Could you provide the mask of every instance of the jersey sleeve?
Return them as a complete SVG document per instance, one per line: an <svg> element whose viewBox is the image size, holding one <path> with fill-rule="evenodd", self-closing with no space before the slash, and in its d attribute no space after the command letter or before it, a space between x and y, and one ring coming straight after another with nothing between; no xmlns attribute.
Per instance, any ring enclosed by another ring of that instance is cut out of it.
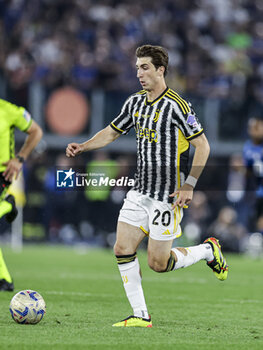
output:
<svg viewBox="0 0 263 350"><path fill-rule="evenodd" d="M201 135L204 131L202 126L191 105L191 103L186 103L185 101L185 107L181 109L179 105L174 105L174 109L172 117L172 122L180 129L187 140L189 141Z"/></svg>
<svg viewBox="0 0 263 350"><path fill-rule="evenodd" d="M23 107L19 107L6 101L5 100L4 107L5 111L10 121L10 124L16 127L22 131L25 132L28 130L32 123L32 119L30 113Z"/></svg>
<svg viewBox="0 0 263 350"><path fill-rule="evenodd" d="M131 105L132 99L131 97L127 99L123 106L119 115L111 122L110 126L116 131L122 134L126 135L134 125L133 119L131 113Z"/></svg>
<svg viewBox="0 0 263 350"><path fill-rule="evenodd" d="M15 120L15 121L14 125L19 129L24 132L25 132L28 130L32 123L32 118L30 114L27 110L22 107L18 107L21 109L18 114Z"/></svg>

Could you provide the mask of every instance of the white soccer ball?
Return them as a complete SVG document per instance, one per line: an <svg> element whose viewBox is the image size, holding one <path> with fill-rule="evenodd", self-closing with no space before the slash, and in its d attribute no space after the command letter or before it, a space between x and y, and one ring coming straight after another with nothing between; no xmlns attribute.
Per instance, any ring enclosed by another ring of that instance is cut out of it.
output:
<svg viewBox="0 0 263 350"><path fill-rule="evenodd" d="M46 307L45 302L43 298L40 294L35 291L31 290L24 290L17 293L12 299L10 303L10 311L11 315L15 322L23 324L35 324L41 321L43 317L46 312Z"/></svg>

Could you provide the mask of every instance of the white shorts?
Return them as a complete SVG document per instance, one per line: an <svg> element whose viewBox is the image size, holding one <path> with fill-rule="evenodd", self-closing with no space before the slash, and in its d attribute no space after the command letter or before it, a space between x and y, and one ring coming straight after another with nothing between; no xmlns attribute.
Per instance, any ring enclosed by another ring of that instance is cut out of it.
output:
<svg viewBox="0 0 263 350"><path fill-rule="evenodd" d="M119 215L118 221L124 222L137 227L141 228L144 233L153 239L161 241L168 241L179 237L182 233L180 225L183 215L183 209L178 206L173 210L172 208L172 204L160 202L131 189L127 194Z"/></svg>

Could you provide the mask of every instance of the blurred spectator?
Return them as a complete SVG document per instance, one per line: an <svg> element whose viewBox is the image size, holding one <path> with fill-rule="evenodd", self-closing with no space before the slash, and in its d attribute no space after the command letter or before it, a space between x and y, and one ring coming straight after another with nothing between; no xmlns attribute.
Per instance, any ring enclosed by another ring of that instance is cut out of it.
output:
<svg viewBox="0 0 263 350"><path fill-rule="evenodd" d="M97 180L98 182L103 179L103 181L107 180L116 179L116 184L113 186L106 182L99 186L92 186L94 185L85 186L84 194L86 201L82 201L81 216L82 220L88 222L93 227L95 235L96 234L115 232L119 211L122 205L123 198L124 198L128 189L127 185L130 178L133 179L134 175L134 168L132 175L131 173L132 161L129 156L121 155L115 160L113 156L102 150L95 152L92 160L86 165L87 180ZM104 220L101 219L103 213Z"/></svg>
<svg viewBox="0 0 263 350"><path fill-rule="evenodd" d="M200 191L196 191L194 194L193 199L189 208L184 211L185 218L184 220L185 224L184 231L188 236L192 234L191 230L188 230L190 224L190 228L193 228L193 224L195 225L196 237L193 237L194 241L200 241L206 231L208 225L211 221L211 212L207 198L205 192ZM192 237L188 237L189 239Z"/></svg>
<svg viewBox="0 0 263 350"><path fill-rule="evenodd" d="M259 217L256 223L256 232L258 232L262 234L263 237L263 215L259 216Z"/></svg>
<svg viewBox="0 0 263 350"><path fill-rule="evenodd" d="M244 160L242 154L234 154L230 157L229 164L228 178L227 185L226 196L228 204L232 206L236 210L237 214L237 221L247 227L251 216L253 211L253 194L251 197L251 192L246 192L246 169L244 164Z"/></svg>
<svg viewBox="0 0 263 350"><path fill-rule="evenodd" d="M217 218L211 225L207 230L208 235L212 235L219 239L225 251L240 252L243 246L243 241L246 237L247 231L245 227L237 221L237 213L233 208L229 207L223 207L220 211Z"/></svg>
<svg viewBox="0 0 263 350"><path fill-rule="evenodd" d="M74 240L76 240L76 228L79 223L79 207L74 204L78 202L79 192L77 191L60 191L56 190L56 167L59 169L68 169L72 167L74 168L75 163L74 160L68 158L63 154L58 154L55 161L55 165L52 165L45 173L44 187L46 196L45 203L43 210L43 220L46 230L47 237L50 241L55 242Z"/></svg>
<svg viewBox="0 0 263 350"><path fill-rule="evenodd" d="M184 221L183 231L186 238L191 245L197 244L201 242L206 233L207 227L211 222L211 209L209 205L207 196L205 192L199 191L195 191L192 202L188 209L185 210L184 213L185 218Z"/></svg>
<svg viewBox="0 0 263 350"><path fill-rule="evenodd" d="M114 231L117 218L117 211L115 215L112 209L112 203L110 197L111 191L111 187L108 183L98 186L90 185L85 187L85 193L86 202L83 206L82 215L82 219L89 222L92 226L96 234L109 231ZM98 183L102 179L115 179L118 172L118 164L115 160L111 159L107 153L103 151L98 151L94 153L94 159L89 162L86 167L87 180L96 181L97 179ZM104 218L102 221L102 213Z"/></svg>
<svg viewBox="0 0 263 350"><path fill-rule="evenodd" d="M229 202L234 203L240 202L244 198L246 182L245 171L242 155L240 154L233 154L230 158L229 163L228 184L227 189L227 193L226 195Z"/></svg>

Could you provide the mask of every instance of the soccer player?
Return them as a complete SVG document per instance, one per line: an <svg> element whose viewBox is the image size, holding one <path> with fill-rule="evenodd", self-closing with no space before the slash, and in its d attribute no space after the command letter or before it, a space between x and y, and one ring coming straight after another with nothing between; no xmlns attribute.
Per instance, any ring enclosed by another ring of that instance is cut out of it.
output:
<svg viewBox="0 0 263 350"><path fill-rule="evenodd" d="M18 177L19 172L21 171L23 163L41 139L42 135L42 131L40 127L36 122L32 120L31 115L23 107L19 107L0 98L0 182L0 218L4 216L6 220L10 223L16 218L18 212L15 203L15 198L11 195L7 195L7 191L13 179ZM13 291L14 287L12 280L7 268L0 247L0 291ZM16 127L29 135L15 157L15 144L14 129Z"/></svg>
<svg viewBox="0 0 263 350"><path fill-rule="evenodd" d="M249 139L245 142L243 150L243 155L244 161L247 171L248 178L251 182L251 177L254 177L256 182L256 190L255 197L256 195L255 210L255 217L253 218L253 222L257 222L258 218L263 214L263 118L259 116L256 116L249 119L248 124L248 129ZM256 229L256 227L251 227L251 229Z"/></svg>
<svg viewBox="0 0 263 350"><path fill-rule="evenodd" d="M212 237L206 240L203 244L187 248L172 248L173 240L181 235L180 221L183 215L183 208L190 204L193 196L193 190L200 175L206 163L209 153L209 145L202 128L191 106L174 91L167 86L165 81L168 65L168 55L165 49L158 46L144 45L136 49L137 63L136 61L137 76L143 89L129 97L124 104L120 113L109 126L99 132L89 140L81 144L72 143L67 146L66 153L67 157L73 157L81 153L103 147L115 140L122 134L126 134L134 126L137 136L137 168L134 187L128 192L119 216L117 228L117 236L114 250L127 297L133 310L133 315L112 325L118 327L152 327L152 321L147 309L141 282L141 273L136 251L143 238L148 235L148 264L155 272L166 272L189 266L201 260L205 260L219 280L226 280L228 272L228 267L224 258L218 241ZM188 176L187 167L190 143L195 147L195 151L192 166Z"/></svg>

